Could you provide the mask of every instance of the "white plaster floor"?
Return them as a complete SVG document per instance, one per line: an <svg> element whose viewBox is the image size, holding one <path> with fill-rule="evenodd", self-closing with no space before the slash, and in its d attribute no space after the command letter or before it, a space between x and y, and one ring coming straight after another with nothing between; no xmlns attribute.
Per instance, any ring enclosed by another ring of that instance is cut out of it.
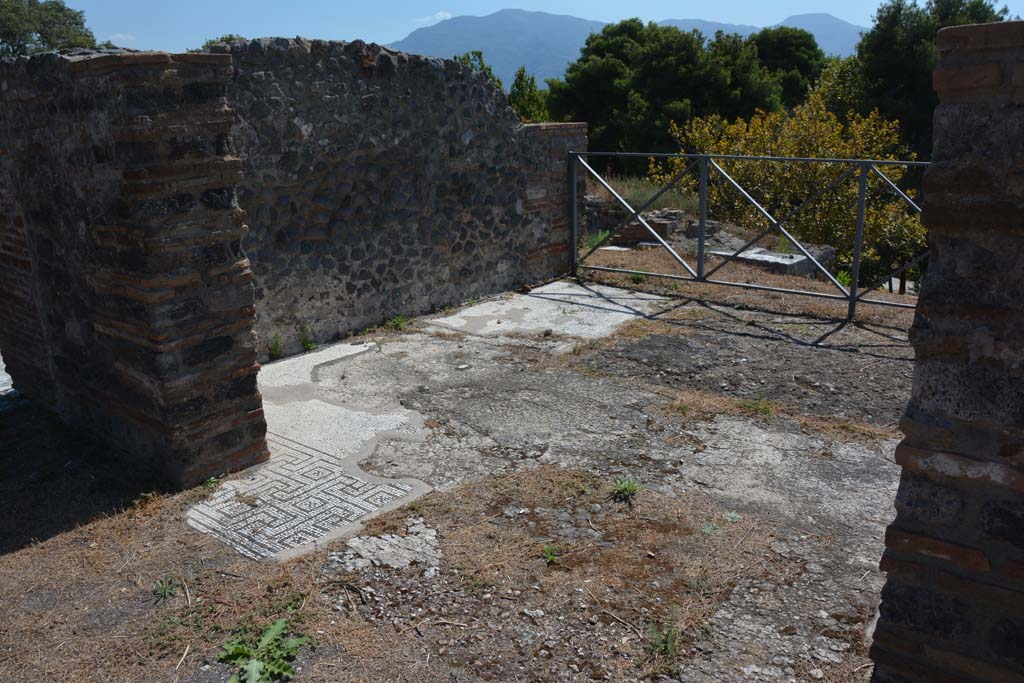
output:
<svg viewBox="0 0 1024 683"><path fill-rule="evenodd" d="M424 441L427 434L421 415L403 407L393 395L361 395L354 398L327 383L320 384L320 372L377 350L376 344L342 343L263 366L258 381L263 395L271 457L268 462L224 482L212 497L193 506L187 513L187 523L226 542L246 557L286 559L357 531L366 517L405 504L430 490L428 485L416 479L386 479L365 473L357 466L384 440ZM428 321L427 326L483 336L551 333L574 338L595 339L612 333L623 323L654 311L664 299L608 287L582 286L568 282L556 282L523 294L509 294L468 307L449 317Z"/></svg>

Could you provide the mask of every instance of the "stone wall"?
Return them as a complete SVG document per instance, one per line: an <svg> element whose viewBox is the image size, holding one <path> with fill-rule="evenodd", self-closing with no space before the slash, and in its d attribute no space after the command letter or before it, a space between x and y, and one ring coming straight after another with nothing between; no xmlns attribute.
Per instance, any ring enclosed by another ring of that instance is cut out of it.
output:
<svg viewBox="0 0 1024 683"><path fill-rule="evenodd" d="M132 453L131 462L172 486L189 485L214 474L254 463L268 456L252 329L254 299L250 266L241 249L243 215L236 203L234 186L241 174L241 162L226 154L233 117L223 95L232 70L228 56L89 52L0 62L0 313L0 348L17 390Z"/></svg>
<svg viewBox="0 0 1024 683"><path fill-rule="evenodd" d="M236 70L227 97L237 116L233 140L246 172L238 193L250 230L243 246L255 269L259 351L287 354L302 351L302 341L327 342L398 315L414 315L561 275L569 271L570 248L566 154L586 147L585 124L521 125L502 93L473 71L455 62L403 54L358 41L350 43L280 39L263 39L214 48L232 54Z"/></svg>
<svg viewBox="0 0 1024 683"><path fill-rule="evenodd" d="M888 573L872 655L877 665L873 680L882 683L973 681L995 682L1024 681L1024 390L1024 181L1024 21L944 29L937 38L941 59L933 80L942 102L936 112L933 161L925 176L923 220L930 233L931 258L911 336L917 358L912 399L901 427L906 435L895 456L904 469L896 502L897 516L888 531L882 567Z"/></svg>

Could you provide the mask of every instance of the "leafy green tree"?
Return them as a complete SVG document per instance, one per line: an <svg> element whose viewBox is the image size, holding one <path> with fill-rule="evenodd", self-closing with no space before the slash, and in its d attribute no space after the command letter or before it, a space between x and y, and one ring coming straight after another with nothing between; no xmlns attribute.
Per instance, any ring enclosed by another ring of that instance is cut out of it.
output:
<svg viewBox="0 0 1024 683"><path fill-rule="evenodd" d="M684 32L676 28L630 19L606 27L600 32L589 36L578 59L569 66L564 80L549 79L548 104L553 120L576 120L589 122L590 148L606 151L667 151L674 147L668 128L671 121L684 122L694 116L718 113L731 118L750 115L757 109L773 110L779 108L781 89L777 82L757 61L755 48L734 36L717 35L708 45L699 32Z"/></svg>
<svg viewBox="0 0 1024 683"><path fill-rule="evenodd" d="M475 71L482 72L491 83L499 89L503 89L503 84L499 77L494 73L492 69L484 60L482 51L475 50L464 54L454 56L453 59L464 65L469 67Z"/></svg>
<svg viewBox="0 0 1024 683"><path fill-rule="evenodd" d="M717 115L693 118L683 126L672 124L671 131L682 149L729 155L893 159L910 159L901 142L898 125L874 111L864 116L852 111L845 121L829 111L821 94L813 91L806 102L790 110L756 113L748 119L729 120ZM908 261L924 250L925 232L918 219L880 179L869 177L861 285L866 285ZM847 169L828 163L788 163L740 160L719 160L719 164L775 217L786 217ZM856 175L800 210L785 225L800 241L835 246L840 267L849 269L852 258L858 193L858 184ZM713 217L749 227L767 227L762 214L730 185L714 176L708 188L709 211ZM675 158L650 163L649 179L661 185L687 167L688 160ZM896 184L905 179L903 166L885 166L885 174ZM692 173L683 178L683 186L692 192L696 190L697 177Z"/></svg>
<svg viewBox="0 0 1024 683"><path fill-rule="evenodd" d="M937 60L935 38L941 28L954 25L1002 21L1007 15L1006 7L999 9L989 0L930 0L922 7L914 0L890 0L877 10L872 28L863 35L857 49L867 101L885 116L899 121L904 140L924 157L930 156L932 131L932 114L937 102L931 79Z"/></svg>
<svg viewBox="0 0 1024 683"><path fill-rule="evenodd" d="M825 64L825 56L811 33L801 29L781 26L765 29L752 35L749 40L756 48L759 62L772 73L777 75L781 83L783 104L790 108L804 101L810 88L819 76Z"/></svg>
<svg viewBox="0 0 1024 683"><path fill-rule="evenodd" d="M93 33L86 27L84 12L67 8L62 0L0 0L0 57L17 57L41 52L74 48L93 48L96 42Z"/></svg>
<svg viewBox="0 0 1024 683"><path fill-rule="evenodd" d="M516 72L508 96L509 103L522 120L529 122L538 122L547 120L548 112L544 92L538 88L535 76L526 72L525 66L521 66Z"/></svg>
<svg viewBox="0 0 1024 683"><path fill-rule="evenodd" d="M830 57L826 59L820 75L810 92L821 97L827 110L844 122L848 122L854 114L868 114L862 76L862 67L856 55L844 58Z"/></svg>

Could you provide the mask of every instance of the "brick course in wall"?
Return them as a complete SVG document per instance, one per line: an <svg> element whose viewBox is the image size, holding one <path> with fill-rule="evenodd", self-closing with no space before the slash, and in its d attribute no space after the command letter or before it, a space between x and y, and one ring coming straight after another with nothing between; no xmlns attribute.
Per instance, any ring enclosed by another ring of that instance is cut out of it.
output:
<svg viewBox="0 0 1024 683"><path fill-rule="evenodd" d="M169 486L187 486L215 474L255 463L268 457L261 399L257 389L252 272L241 247L244 215L234 198L242 162L228 154L233 115L223 96L232 72L230 56L85 52L0 62L0 311L0 347L16 389L130 453L129 462Z"/></svg>
<svg viewBox="0 0 1024 683"><path fill-rule="evenodd" d="M931 257L911 336L917 354L913 393L902 427L906 436L895 457L904 469L896 502L897 515L887 534L882 568L888 572L872 653L876 683L963 682L1007 683L1024 680L1024 390L1024 231L1024 21L944 29L937 40L941 58L933 80L941 102L936 112L933 160L924 180L924 222L929 230Z"/></svg>

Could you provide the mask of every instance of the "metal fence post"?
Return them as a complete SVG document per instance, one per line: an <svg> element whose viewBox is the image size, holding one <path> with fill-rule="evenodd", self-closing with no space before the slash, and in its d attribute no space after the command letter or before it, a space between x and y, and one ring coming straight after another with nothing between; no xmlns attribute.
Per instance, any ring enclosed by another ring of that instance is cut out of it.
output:
<svg viewBox="0 0 1024 683"><path fill-rule="evenodd" d="M707 205L708 163L708 157L704 156L700 158L699 202L699 222L697 279L702 281L705 277L705 252Z"/></svg>
<svg viewBox="0 0 1024 683"><path fill-rule="evenodd" d="M853 258L851 269L851 281L849 287L849 297L848 320L852 321L855 317L863 247L868 176L870 169L870 164L860 163L860 169L858 195L857 218Z"/></svg>
<svg viewBox="0 0 1024 683"><path fill-rule="evenodd" d="M568 154L570 193L570 232L571 274L574 278L578 276L578 263L579 259L578 242L578 188L576 154L571 151Z"/></svg>

